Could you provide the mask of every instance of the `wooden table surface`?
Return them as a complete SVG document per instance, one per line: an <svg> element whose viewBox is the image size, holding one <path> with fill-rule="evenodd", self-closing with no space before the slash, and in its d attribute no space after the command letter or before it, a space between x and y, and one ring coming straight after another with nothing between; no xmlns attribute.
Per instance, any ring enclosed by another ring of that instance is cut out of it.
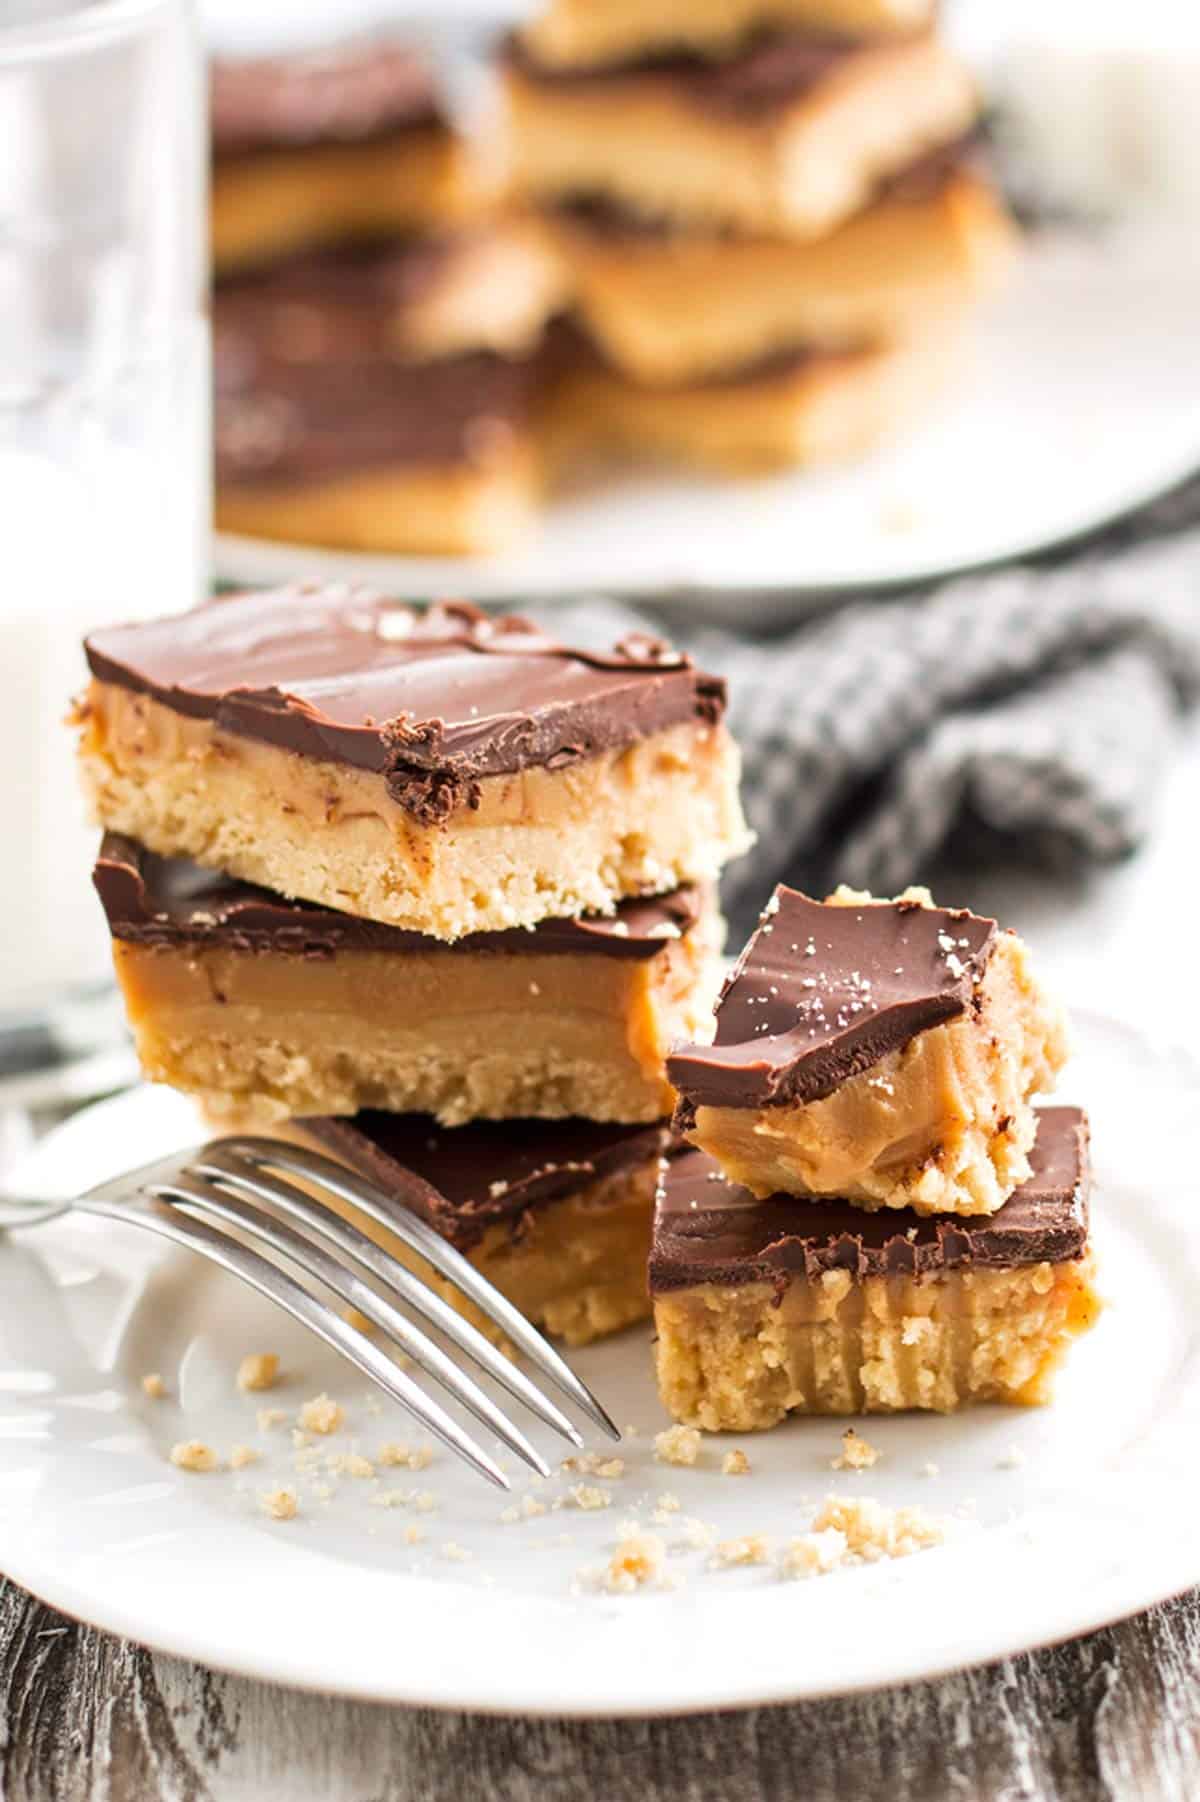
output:
<svg viewBox="0 0 1200 1802"><path fill-rule="evenodd" d="M1029 1802L1195 1802L1200 1793L1200 1592L1063 1647L926 1684L855 1698L686 1720L586 1723L490 1718L339 1702L231 1678L142 1650L57 1615L9 1583L0 1588L0 1800L7 1802L397 1802L656 1802Z"/></svg>

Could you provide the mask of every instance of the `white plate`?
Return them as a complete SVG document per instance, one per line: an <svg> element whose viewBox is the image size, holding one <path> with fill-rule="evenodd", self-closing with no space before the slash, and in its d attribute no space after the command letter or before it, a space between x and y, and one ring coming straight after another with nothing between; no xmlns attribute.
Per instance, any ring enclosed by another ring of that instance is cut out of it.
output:
<svg viewBox="0 0 1200 1802"><path fill-rule="evenodd" d="M1126 1026L1085 1018L1067 1091L1093 1108L1098 1176L1096 1231L1111 1308L1075 1352L1052 1408L871 1421L866 1431L884 1455L869 1473L832 1473L838 1423L798 1420L770 1435L743 1439L754 1469L746 1478L719 1474L720 1441L707 1442L703 1466L681 1471L653 1463L651 1435L665 1423L653 1390L646 1328L577 1357L578 1366L620 1420L637 1426L611 1508L501 1524L502 1497L440 1454L425 1473L384 1472L439 1498L436 1514L370 1505L371 1483L343 1477L324 1506L300 1479L301 1517L274 1524L256 1509L256 1491L295 1477L287 1431L256 1432L255 1403L296 1404L323 1388L342 1399L363 1450L405 1433L402 1418L369 1413L361 1383L233 1282L135 1232L80 1220L0 1246L0 1569L67 1612L176 1654L262 1678L371 1698L523 1713L638 1714L772 1702L923 1677L1090 1629L1200 1581L1200 1517L1192 1506L1200 1451L1200 1201L1189 1177L1200 1076ZM765 1532L777 1546L805 1526L813 1502L832 1490L919 1504L951 1522L949 1543L909 1559L796 1584L765 1568L712 1570L701 1551L672 1553L680 1588L616 1598L571 1589L576 1572L602 1562L623 1517L648 1519L653 1497L665 1491L723 1536ZM165 1092L140 1091L80 1115L44 1144L21 1177L30 1189L62 1194L192 1136L188 1107ZM270 1448L261 1466L241 1474L184 1475L166 1462L172 1442L195 1435L226 1451L239 1439ZM244 1352L279 1349L290 1381L270 1397L237 1396L232 1376ZM147 1401L138 1379L157 1369L178 1401ZM428 1529L426 1545L404 1542L413 1521ZM439 1551L448 1542L473 1554L453 1563ZM549 1500L566 1489L558 1476L540 1492Z"/></svg>
<svg viewBox="0 0 1200 1802"><path fill-rule="evenodd" d="M573 591L624 593L686 588L688 610L716 618L783 619L822 592L912 582L1013 557L1077 536L1156 496L1200 465L1200 265L1179 233L1167 244L1109 240L1040 242L1002 305L982 324L978 356L967 384L935 418L894 446L850 467L738 483L665 476L620 481L551 505L539 535L525 548L486 561L358 555L218 536L217 571L231 581L274 583L297 578L363 581L413 598L450 593L481 599L542 599Z"/></svg>

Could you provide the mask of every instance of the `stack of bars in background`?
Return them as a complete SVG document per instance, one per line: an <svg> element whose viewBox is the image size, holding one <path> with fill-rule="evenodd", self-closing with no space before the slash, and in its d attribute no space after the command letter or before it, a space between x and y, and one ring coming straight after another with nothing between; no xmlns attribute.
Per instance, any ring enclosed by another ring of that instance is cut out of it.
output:
<svg viewBox="0 0 1200 1802"><path fill-rule="evenodd" d="M502 70L513 191L541 212L564 264L576 329L559 355L555 417L566 454L599 445L737 472L855 454L909 421L941 388L956 364L963 327L1009 257L1013 234L1002 204L976 162L977 97L971 77L938 35L935 0L678 0L648 7L637 0L553 0L505 46Z"/></svg>
<svg viewBox="0 0 1200 1802"><path fill-rule="evenodd" d="M677 1420L712 1430L772 1427L791 1412L844 1414L915 1408L948 1411L979 1401L1042 1403L1069 1344L1098 1314L1089 1219L1089 1128L1082 1109L1036 1103L1053 1086L1067 1053L1064 1019L1037 982L1022 940L985 917L936 907L923 889L886 902L844 889L822 903L780 887L721 993L714 1042L681 1047L667 1062L680 1098L674 1122L688 1142L669 1157L659 1193L650 1268L661 1397Z"/></svg>
<svg viewBox="0 0 1200 1802"><path fill-rule="evenodd" d="M499 153L450 123L423 55L395 42L360 42L317 55L216 63L212 72L212 220L217 522L224 531L358 549L445 553L485 551L522 533L538 500L540 460L535 418L539 344L545 323L562 305L559 266L540 230L503 205Z"/></svg>
<svg viewBox="0 0 1200 1802"><path fill-rule="evenodd" d="M558 0L501 48L492 92L464 123L449 119L423 54L393 41L358 41L320 55L216 63L212 84L217 523L228 532L363 550L457 554L496 551L528 531L546 494L610 457L625 468L663 460L736 474L856 454L912 419L945 386L970 318L1010 258L1013 231L972 142L979 102L971 78L938 36L931 0L692 0L647 9L625 0Z"/></svg>
<svg viewBox="0 0 1200 1802"><path fill-rule="evenodd" d="M529 1319L574 1344L595 1339L649 1313L646 1272L655 1188L673 1100L664 1069L669 1046L700 1031L714 995L721 930L714 885L723 863L748 843L737 797L738 755L723 723L724 686L658 641L640 637L601 653L566 650L525 622L448 604L423 612L356 591L295 589L232 597L176 619L95 632L86 645L92 682L78 709L83 781L105 837L94 877L112 930L117 973L145 1074L195 1097L212 1125L301 1134L368 1176L394 1205L415 1211L476 1264ZM423 1270L457 1307L463 1298Z"/></svg>

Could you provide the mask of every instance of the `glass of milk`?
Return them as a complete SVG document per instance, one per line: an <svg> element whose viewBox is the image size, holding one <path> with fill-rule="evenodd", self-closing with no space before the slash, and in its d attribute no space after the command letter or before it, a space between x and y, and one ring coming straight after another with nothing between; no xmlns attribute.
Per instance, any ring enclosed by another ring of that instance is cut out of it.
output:
<svg viewBox="0 0 1200 1802"><path fill-rule="evenodd" d="M88 998L106 992L110 971L106 930L88 878L98 836L84 821L63 716L85 680L80 638L93 625L166 613L196 603L207 583L210 522L209 353L206 314L206 133L204 64L188 0L3 0L0 4L0 847L0 1067L34 1022L57 1036L89 1018Z"/></svg>

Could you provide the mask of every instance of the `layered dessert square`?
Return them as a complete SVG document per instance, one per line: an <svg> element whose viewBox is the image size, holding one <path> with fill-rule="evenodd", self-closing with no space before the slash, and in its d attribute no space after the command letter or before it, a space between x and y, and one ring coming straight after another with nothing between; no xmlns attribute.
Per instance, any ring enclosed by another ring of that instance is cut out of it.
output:
<svg viewBox="0 0 1200 1802"><path fill-rule="evenodd" d="M844 888L822 903L780 886L717 1000L715 1042L681 1048L668 1061L668 1074L680 1095L675 1124L736 1182L762 1198L780 1192L837 1198L864 1209L909 1208L918 1213L993 1214L1028 1177L1036 1127L1033 1097L1051 1088L1067 1054L1064 1017L1037 984L1023 941L988 918L935 907L924 889L885 902Z"/></svg>
<svg viewBox="0 0 1200 1802"><path fill-rule="evenodd" d="M812 240L664 227L603 203L564 205L552 213L550 222L571 277L578 317L609 363L635 381L655 385L691 383L752 368L767 358L802 349L836 351L933 336L958 320L996 281L1011 259L1013 229L990 183L966 162L962 147L934 151L877 195L869 207L826 236Z"/></svg>
<svg viewBox="0 0 1200 1802"><path fill-rule="evenodd" d="M229 597L170 619L97 631L85 643L92 681L77 706L82 777L98 822L163 856L187 858L286 896L446 940L589 912L609 914L623 898L709 882L749 840L737 798L738 756L723 722L725 687L661 641L638 634L602 652L561 646L528 620L447 602L423 611L364 591L298 587Z"/></svg>
<svg viewBox="0 0 1200 1802"><path fill-rule="evenodd" d="M997 1213L984 1220L933 1219L910 1212L871 1215L837 1200L801 1202L786 1194L760 1199L726 1177L710 1157L692 1148L666 1161L658 1198L650 1266L661 1396L674 1419L712 1431L769 1428L789 1414L840 1414L917 1409L950 1411L974 1402L1040 1403L1049 1400L1053 1375L1073 1339L1092 1324L1099 1310L1089 1238L1088 1121L1077 1107L1042 1108L1029 1176Z"/></svg>
<svg viewBox="0 0 1200 1802"><path fill-rule="evenodd" d="M415 1213L454 1246L533 1323L574 1346L588 1343L649 1315L646 1270L659 1158L667 1138L665 1125L600 1124L587 1121L476 1123L446 1130L424 1116L367 1112L352 1119L325 1118L300 1121L287 1134L307 1139L359 1172L400 1209ZM338 1204L346 1214L494 1339L498 1330L403 1243L354 1210Z"/></svg>
<svg viewBox="0 0 1200 1802"><path fill-rule="evenodd" d="M791 29L822 33L871 35L918 30L932 24L936 0L672 0L649 9L635 0L552 0L521 28L522 44L544 66L578 67L634 60L670 50L691 49L713 56L727 54L747 37L768 30Z"/></svg>
<svg viewBox="0 0 1200 1802"><path fill-rule="evenodd" d="M692 51L668 51L617 64L565 68L541 63L523 39L510 40L503 68L515 190L540 201L599 197L651 218L733 227L752 233L815 238L867 204L882 180L968 130L978 109L974 85L961 63L934 35L925 31L870 39L781 31L750 40L720 62Z"/></svg>
<svg viewBox="0 0 1200 1802"><path fill-rule="evenodd" d="M213 300L215 387L214 425L217 523L224 530L356 549L474 554L511 542L529 527L541 488L535 421L540 375L537 348L542 326L562 299L558 260L531 223L513 221L380 248L310 254L218 286Z"/></svg>
<svg viewBox="0 0 1200 1802"><path fill-rule="evenodd" d="M145 1075L197 1097L212 1121L259 1127L293 1115L353 1114L365 1109L428 1113L451 1126L475 1118L582 1116L592 1120L658 1121L674 1103L664 1070L668 1045L699 1030L716 986L720 923L712 895L692 888L619 903L613 915L542 921L537 927L471 935L453 944L279 896L184 860L159 858L128 838L107 834L93 875L111 930L116 971Z"/></svg>
<svg viewBox="0 0 1200 1802"><path fill-rule="evenodd" d="M491 194L487 160L452 130L444 115L428 63L418 50L400 44L358 41L312 54L216 61L212 68L210 105L212 138L211 225L213 261L218 274L268 261L301 248L445 224L477 212Z"/></svg>

